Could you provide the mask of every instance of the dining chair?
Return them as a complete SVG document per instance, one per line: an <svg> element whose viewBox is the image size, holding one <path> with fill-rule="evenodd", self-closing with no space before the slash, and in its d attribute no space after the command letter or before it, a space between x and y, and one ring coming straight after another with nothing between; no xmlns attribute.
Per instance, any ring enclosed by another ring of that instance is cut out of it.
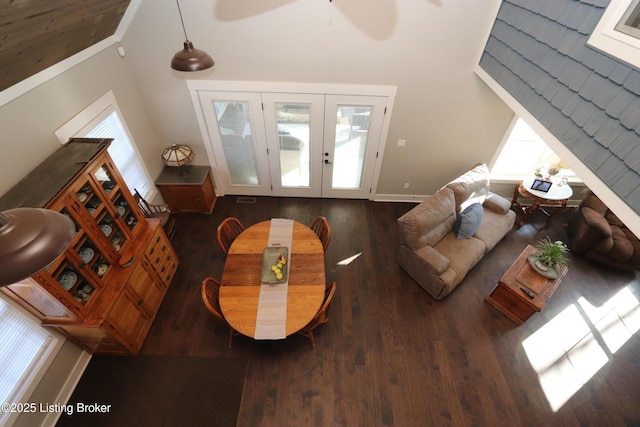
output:
<svg viewBox="0 0 640 427"><path fill-rule="evenodd" d="M326 252L330 242L331 238L331 229L329 224L327 220L324 216L317 216L312 223L311 228L319 238L323 245L323 250Z"/></svg>
<svg viewBox="0 0 640 427"><path fill-rule="evenodd" d="M145 217L150 218L156 218L160 219L160 223L169 239L172 240L175 232L176 219L175 214L171 212L167 204L152 204L146 201L138 191L137 189L134 189L134 199Z"/></svg>
<svg viewBox="0 0 640 427"><path fill-rule="evenodd" d="M233 217L228 217L218 226L217 231L217 240L221 248L226 255L231 245L238 235L245 229L243 225L237 218Z"/></svg>
<svg viewBox="0 0 640 427"><path fill-rule="evenodd" d="M201 287L201 293L204 304L211 314L226 325L229 329L229 336L228 347L231 348L234 335L239 335L239 333L232 328L223 316L219 302L219 294L220 282L212 277L206 277L203 281Z"/></svg>
<svg viewBox="0 0 640 427"><path fill-rule="evenodd" d="M328 322L328 311L334 296L336 289L336 282L334 282L329 286L325 295L325 299L320 309L311 321L301 330L297 333L307 337L310 339L312 347L315 348L316 344L315 339L313 334L313 330L319 326Z"/></svg>

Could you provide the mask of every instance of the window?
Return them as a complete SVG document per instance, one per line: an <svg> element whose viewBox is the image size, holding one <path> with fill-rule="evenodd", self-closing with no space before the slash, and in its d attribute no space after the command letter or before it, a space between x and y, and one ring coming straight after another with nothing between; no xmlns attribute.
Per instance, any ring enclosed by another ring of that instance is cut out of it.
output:
<svg viewBox="0 0 640 427"><path fill-rule="evenodd" d="M634 4L628 7L626 11L618 22L614 29L617 31L624 33L637 39L640 39L640 0L635 0Z"/></svg>
<svg viewBox="0 0 640 427"><path fill-rule="evenodd" d="M46 370L61 345L58 338L0 298L0 359L0 403L15 403L26 402L25 398L31 393ZM0 425L6 425L13 414L7 411L0 411Z"/></svg>
<svg viewBox="0 0 640 427"><path fill-rule="evenodd" d="M491 170L491 179L520 180L538 173L548 177L551 166L558 170L557 174L568 177L572 181L580 181L579 179L566 163L562 161L526 123L519 117L508 132L508 136Z"/></svg>
<svg viewBox="0 0 640 427"><path fill-rule="evenodd" d="M149 197L153 186L151 182L147 177L144 166L139 159L120 119L116 111L112 111L100 122L95 126L92 124L88 126L91 130L87 132L87 128L83 129L77 136L93 138L112 138L114 139L108 149L110 155L131 192L136 188L144 198Z"/></svg>
<svg viewBox="0 0 640 427"><path fill-rule="evenodd" d="M588 44L601 51L611 55L623 61L636 67L640 67L640 0L611 0L598 24L588 40Z"/></svg>
<svg viewBox="0 0 640 427"><path fill-rule="evenodd" d="M156 189L131 136L118 106L113 92L109 91L54 132L63 145L71 138L77 137L114 138L108 150L115 164L131 192L136 188L145 199L152 200L156 194Z"/></svg>

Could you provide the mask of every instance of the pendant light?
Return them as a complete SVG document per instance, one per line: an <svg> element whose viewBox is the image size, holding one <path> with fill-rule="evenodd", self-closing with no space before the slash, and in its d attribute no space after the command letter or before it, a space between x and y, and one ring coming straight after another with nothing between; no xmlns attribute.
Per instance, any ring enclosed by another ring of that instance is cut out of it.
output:
<svg viewBox="0 0 640 427"><path fill-rule="evenodd" d="M194 48L193 44L188 38L181 11L178 0L176 1L185 37L184 48L175 54L171 62L171 68L178 71L185 71L187 72L204 70L213 67L215 61L206 52Z"/></svg>
<svg viewBox="0 0 640 427"><path fill-rule="evenodd" d="M69 245L75 233L75 225L71 219L55 211L37 208L17 208L0 212L0 286L6 286L20 281L43 269L61 255Z"/></svg>

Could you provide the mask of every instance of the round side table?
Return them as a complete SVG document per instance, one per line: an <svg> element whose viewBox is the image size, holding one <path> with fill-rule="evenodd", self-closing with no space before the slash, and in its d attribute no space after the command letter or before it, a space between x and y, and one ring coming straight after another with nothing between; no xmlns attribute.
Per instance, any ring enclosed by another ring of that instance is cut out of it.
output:
<svg viewBox="0 0 640 427"><path fill-rule="evenodd" d="M546 223L544 228L548 228L555 213L566 210L569 198L573 195L573 191L569 185L552 183L548 192L531 189L536 178L529 178L516 185L514 189L512 204L518 207L524 214L518 223L518 228L522 226L527 220L529 215L539 210L544 213L547 217ZM532 201L531 206L523 206L517 201L520 196Z"/></svg>

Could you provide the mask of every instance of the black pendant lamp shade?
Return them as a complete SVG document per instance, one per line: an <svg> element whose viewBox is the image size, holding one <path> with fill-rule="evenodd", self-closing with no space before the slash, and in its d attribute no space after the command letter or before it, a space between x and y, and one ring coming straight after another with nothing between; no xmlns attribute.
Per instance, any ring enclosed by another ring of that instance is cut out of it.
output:
<svg viewBox="0 0 640 427"><path fill-rule="evenodd" d="M176 0L185 37L184 48L175 54L171 62L171 68L178 71L185 71L187 72L204 70L213 67L215 61L206 52L194 48L193 43L188 38L181 11L178 0Z"/></svg>
<svg viewBox="0 0 640 427"><path fill-rule="evenodd" d="M18 208L0 212L0 286L10 285L26 278L41 270L56 259L69 245L75 233L75 225L71 219L57 212L48 209L30 208Z"/></svg>
<svg viewBox="0 0 640 427"><path fill-rule="evenodd" d="M178 71L197 71L207 69L213 67L214 61L207 53L199 49L195 49L192 42L188 40L184 42L184 49L175 54L171 62L171 68Z"/></svg>

